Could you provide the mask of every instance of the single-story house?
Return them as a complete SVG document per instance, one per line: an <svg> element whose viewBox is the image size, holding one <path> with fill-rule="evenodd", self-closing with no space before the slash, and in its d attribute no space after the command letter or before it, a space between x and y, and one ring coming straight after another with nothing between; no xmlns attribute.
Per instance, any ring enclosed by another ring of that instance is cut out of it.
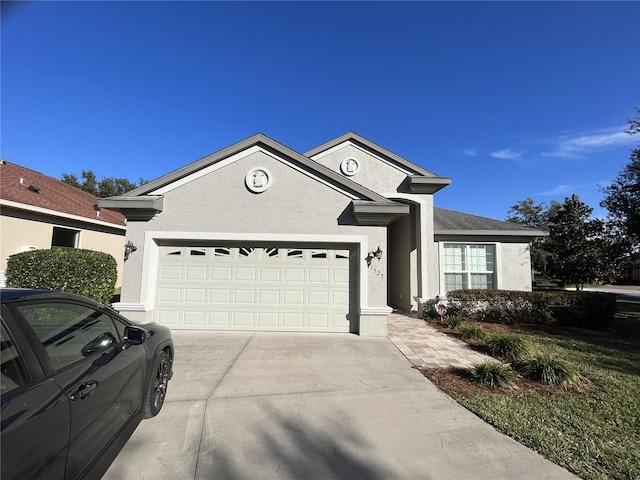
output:
<svg viewBox="0 0 640 480"><path fill-rule="evenodd" d="M459 288L531 289L530 240L545 233L509 223L433 207L433 196L451 182L351 132L302 154L260 133L176 170L123 195L98 201L100 206L120 211L127 217L127 240L138 246L125 265L121 302L114 307L134 320L151 320L179 329L310 331L319 332L352 332L364 335L386 335L387 316L395 308L414 312L423 301Z"/></svg>
<svg viewBox="0 0 640 480"><path fill-rule="evenodd" d="M118 264L118 286L121 282L124 260L126 222L123 214L98 207L98 198L91 194L54 178L7 161L0 159L0 285L4 286L5 282L4 274L9 256L28 250L56 248L79 248L100 251L113 255Z"/></svg>

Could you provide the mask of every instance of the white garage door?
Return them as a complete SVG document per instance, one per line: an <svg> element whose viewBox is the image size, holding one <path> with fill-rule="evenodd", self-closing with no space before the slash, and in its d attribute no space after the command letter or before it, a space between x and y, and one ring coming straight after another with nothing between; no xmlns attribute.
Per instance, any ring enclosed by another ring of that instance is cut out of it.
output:
<svg viewBox="0 0 640 480"><path fill-rule="evenodd" d="M311 331L338 332L349 332L349 250L288 248L275 247L265 248L219 246L221 247L160 247L156 299L156 322L178 329Z"/></svg>

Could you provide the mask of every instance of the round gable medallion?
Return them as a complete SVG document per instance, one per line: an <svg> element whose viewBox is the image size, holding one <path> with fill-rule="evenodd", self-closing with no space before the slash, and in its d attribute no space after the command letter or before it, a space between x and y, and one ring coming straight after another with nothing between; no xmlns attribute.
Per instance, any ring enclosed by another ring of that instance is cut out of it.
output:
<svg viewBox="0 0 640 480"><path fill-rule="evenodd" d="M272 177L270 172L266 168L260 167L255 167L250 170L247 174L245 178L245 184L249 190L255 193L261 193L267 190L271 186L272 182Z"/></svg>
<svg viewBox="0 0 640 480"><path fill-rule="evenodd" d="M359 161L353 157L349 157L344 159L341 163L340 168L342 173L347 176L353 176L359 172L360 166Z"/></svg>

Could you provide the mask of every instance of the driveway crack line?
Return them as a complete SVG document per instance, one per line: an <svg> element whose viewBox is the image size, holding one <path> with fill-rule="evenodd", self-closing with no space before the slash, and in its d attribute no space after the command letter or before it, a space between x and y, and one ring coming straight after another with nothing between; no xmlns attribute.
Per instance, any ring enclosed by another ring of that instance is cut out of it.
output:
<svg viewBox="0 0 640 480"><path fill-rule="evenodd" d="M204 402L204 406L202 419L200 431L200 439L196 459L196 463L194 471L194 480L197 478L197 474L200 456L204 434L204 428L208 405L209 401L218 387L222 382L229 372L233 367L246 348L253 338L254 338L255 334L252 334L247 341L243 346L219 380L214 386L210 393L207 397Z"/></svg>

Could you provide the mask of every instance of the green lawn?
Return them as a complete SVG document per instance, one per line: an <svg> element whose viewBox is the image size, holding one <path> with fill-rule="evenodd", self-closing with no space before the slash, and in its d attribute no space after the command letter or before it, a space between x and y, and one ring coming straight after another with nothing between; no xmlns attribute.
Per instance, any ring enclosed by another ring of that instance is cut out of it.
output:
<svg viewBox="0 0 640 480"><path fill-rule="evenodd" d="M579 392L562 390L552 394L529 393L515 396L486 392L465 394L451 390L447 392L464 406L508 435L585 479L640 479L640 302L618 302L619 312L613 326L615 332L604 335L580 334L567 335L541 334L522 334L538 350L574 364L593 384Z"/></svg>

